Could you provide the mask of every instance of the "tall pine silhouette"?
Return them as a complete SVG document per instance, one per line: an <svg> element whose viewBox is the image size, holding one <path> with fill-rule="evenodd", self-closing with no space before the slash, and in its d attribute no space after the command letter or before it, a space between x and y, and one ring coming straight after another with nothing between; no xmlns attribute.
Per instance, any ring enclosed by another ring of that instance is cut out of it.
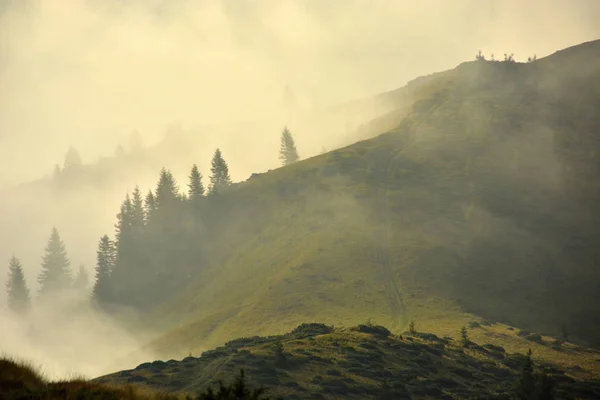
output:
<svg viewBox="0 0 600 400"><path fill-rule="evenodd" d="M31 303L29 290L26 283L21 263L17 258L13 256L10 261L9 266L8 280L7 280L6 285L8 297L8 306L10 310L18 314L24 314L30 309Z"/></svg>
<svg viewBox="0 0 600 400"><path fill-rule="evenodd" d="M296 162L300 159L296 148L294 140L290 131L286 126L283 130L281 136L280 151L280 155L279 157L283 165L288 165Z"/></svg>
<svg viewBox="0 0 600 400"><path fill-rule="evenodd" d="M58 230L54 227L47 244L44 255L40 273L38 277L38 283L41 285L40 290L40 294L44 294L57 291L63 290L71 287L71 281L70 261L68 258L65 246L60 237Z"/></svg>
<svg viewBox="0 0 600 400"><path fill-rule="evenodd" d="M146 217L146 221L147 225L151 221L153 216L156 209L156 202L154 194L151 190L149 190L145 198L144 204L144 208Z"/></svg>
<svg viewBox="0 0 600 400"><path fill-rule="evenodd" d="M188 193L188 198L190 202L195 203L205 195L205 190L202 181L202 176L196 164L194 164L192 168L189 176Z"/></svg>
<svg viewBox="0 0 600 400"><path fill-rule="evenodd" d="M139 240L143 236L146 220L146 213L144 205L144 200L141 192L138 186L136 186L132 194L131 203L131 229L133 234L135 238Z"/></svg>
<svg viewBox="0 0 600 400"><path fill-rule="evenodd" d="M112 299L113 295L111 281L111 274L115 264L115 259L116 257L114 244L106 234L99 241L97 251L95 273L95 281L92 296L93 300L98 304L109 303Z"/></svg>
<svg viewBox="0 0 600 400"><path fill-rule="evenodd" d="M171 208L177 204L180 200L179 191L176 181L171 172L164 168L162 168L160 174L156 190L155 197L156 209L159 211Z"/></svg>
<svg viewBox="0 0 600 400"><path fill-rule="evenodd" d="M209 193L212 194L216 193L225 188L231 185L231 179L229 173L228 166L222 155L221 151L217 148L214 154L211 165L211 169L210 184Z"/></svg>

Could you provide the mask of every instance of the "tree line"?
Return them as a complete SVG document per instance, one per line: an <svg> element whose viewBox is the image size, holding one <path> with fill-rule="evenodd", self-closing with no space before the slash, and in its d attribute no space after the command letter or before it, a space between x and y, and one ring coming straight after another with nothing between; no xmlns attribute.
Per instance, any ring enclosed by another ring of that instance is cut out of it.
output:
<svg viewBox="0 0 600 400"><path fill-rule="evenodd" d="M114 240L103 234L97 245L94 283L91 295L94 304L109 311L114 306L129 306L144 310L156 305L179 289L189 277L205 264L209 255L210 238L218 232L220 219L227 211L221 196L232 184L228 165L220 149L216 149L212 158L208 186L204 185L204 178L196 164L192 165L188 178L187 190L182 193L172 173L164 167L161 171L155 190L150 190L144 194L137 185L132 192L127 194L120 207L115 226ZM42 263L42 268L38 278L40 296L73 288L87 288L87 277L84 266L80 267L78 275L73 278L66 249L57 229L53 228ZM31 306L31 298L20 261L14 256L10 261L9 276L6 284L10 309L18 313L25 313ZM299 158L293 137L289 129L285 126L281 134L280 157L283 166L297 162Z"/></svg>

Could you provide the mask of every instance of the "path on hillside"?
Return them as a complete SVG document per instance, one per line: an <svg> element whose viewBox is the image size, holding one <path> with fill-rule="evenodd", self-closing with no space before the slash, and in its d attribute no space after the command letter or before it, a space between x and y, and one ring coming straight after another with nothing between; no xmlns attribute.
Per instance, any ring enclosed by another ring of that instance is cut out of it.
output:
<svg viewBox="0 0 600 400"><path fill-rule="evenodd" d="M383 176L377 191L377 207L376 214L379 225L377 239L379 244L377 252L377 268L385 290L390 306L392 321L392 329L399 329L405 326L406 310L401 293L397 285L391 257L389 232L391 228L390 223L390 217L388 199L388 184L393 161L396 156L403 151L403 147L391 153L389 157L382 160L383 165L380 172Z"/></svg>

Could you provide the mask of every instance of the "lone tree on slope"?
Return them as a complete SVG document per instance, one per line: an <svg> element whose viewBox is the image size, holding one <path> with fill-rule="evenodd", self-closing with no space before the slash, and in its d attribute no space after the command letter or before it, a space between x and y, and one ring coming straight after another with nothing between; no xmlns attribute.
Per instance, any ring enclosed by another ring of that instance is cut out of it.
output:
<svg viewBox="0 0 600 400"><path fill-rule="evenodd" d="M286 126L283 130L281 136L280 153L279 157L283 165L288 165L297 162L299 159L298 153L295 144L294 140L290 131Z"/></svg>
<svg viewBox="0 0 600 400"><path fill-rule="evenodd" d="M197 165L194 164L189 175L188 194L189 201L193 203L196 202L205 195L205 191L204 186L202 182L202 176L198 169Z"/></svg>
<svg viewBox="0 0 600 400"><path fill-rule="evenodd" d="M95 282L92 295L93 301L97 303L105 303L109 301L112 295L110 277L115 264L115 248L114 244L106 234L99 241L97 253L97 261L95 269Z"/></svg>
<svg viewBox="0 0 600 400"><path fill-rule="evenodd" d="M45 255L43 256L42 269L38 277L38 281L41 285L40 294L43 294L55 291L63 290L71 287L71 282L70 261L67 256L65 246L60 237L58 230L54 226L45 251Z"/></svg>
<svg viewBox="0 0 600 400"><path fill-rule="evenodd" d="M8 280L7 280L6 285L8 297L8 306L10 310L18 314L24 314L30 309L31 303L29 290L26 283L21 263L17 258L13 256L10 261L9 266Z"/></svg>
<svg viewBox="0 0 600 400"><path fill-rule="evenodd" d="M216 193L223 188L227 187L231 184L231 180L228 169L228 166L222 155L221 151L217 148L214 154L211 165L211 172L210 181L209 194L213 194Z"/></svg>

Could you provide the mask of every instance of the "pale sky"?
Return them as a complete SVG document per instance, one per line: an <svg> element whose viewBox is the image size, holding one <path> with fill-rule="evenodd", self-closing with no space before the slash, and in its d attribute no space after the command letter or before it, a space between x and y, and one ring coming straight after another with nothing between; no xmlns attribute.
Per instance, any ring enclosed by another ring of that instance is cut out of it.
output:
<svg viewBox="0 0 600 400"><path fill-rule="evenodd" d="M101 155L111 155L117 143L136 127L149 141L158 138L170 122L178 121L186 128L236 118L278 115L284 84L289 83L302 104L309 107L346 101L397 88L417 76L450 68L473 58L478 49L501 56L506 51L520 61L535 53L540 57L569 46L600 37L600 1L594 0L405 0L99 0L0 0L0 181L30 179L50 171L71 144L77 147L89 163Z"/></svg>

